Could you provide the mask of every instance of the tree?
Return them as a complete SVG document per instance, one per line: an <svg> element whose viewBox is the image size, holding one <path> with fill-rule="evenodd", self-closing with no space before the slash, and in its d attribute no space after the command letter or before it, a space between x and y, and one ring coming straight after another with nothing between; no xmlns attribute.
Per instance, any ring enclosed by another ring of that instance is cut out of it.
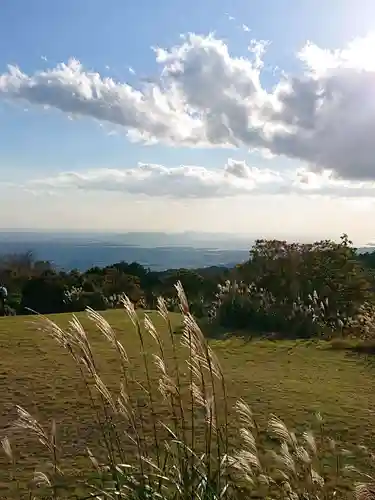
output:
<svg viewBox="0 0 375 500"><path fill-rule="evenodd" d="M28 280L23 287L22 291L21 310L27 314L30 310L43 314L64 312L66 308L65 303L65 285L58 275L50 272L47 272L38 277L34 277Z"/></svg>
<svg viewBox="0 0 375 500"><path fill-rule="evenodd" d="M309 321L318 321L330 326L338 323L338 318L347 322L358 314L363 304L374 300L371 277L358 260L356 251L347 235L343 235L339 243L328 240L317 241L311 244L290 243L278 240L257 240L250 252L250 260L243 265L237 267L234 276L246 285L245 290L240 287L241 297L238 290L235 295L235 303L241 305L242 317L249 311L248 318L260 315L263 323L273 315L273 325L283 325L287 330L298 320L307 333ZM226 298L226 307L230 309L231 299ZM310 331L316 331L315 327Z"/></svg>

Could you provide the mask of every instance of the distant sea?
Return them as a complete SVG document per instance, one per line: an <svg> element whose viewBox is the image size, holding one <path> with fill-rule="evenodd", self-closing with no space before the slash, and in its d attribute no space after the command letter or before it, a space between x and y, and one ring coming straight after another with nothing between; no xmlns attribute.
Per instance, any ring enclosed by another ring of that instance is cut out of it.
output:
<svg viewBox="0 0 375 500"><path fill-rule="evenodd" d="M31 250L37 260L50 260L56 268L64 270L77 269L83 271L94 266L106 266L120 261L137 262L144 266L156 271L175 268L201 268L211 266L222 266L231 267L240 262L244 261L248 258L250 246L243 244L244 248L225 248L225 242L215 241L190 241L186 238L175 239L161 236L157 239L152 232L148 242L143 232L140 238L143 245L136 244L133 233L128 239L125 235L88 235L11 232L0 232L0 254L23 253ZM126 244L127 239L132 243Z"/></svg>
<svg viewBox="0 0 375 500"><path fill-rule="evenodd" d="M257 237L247 238L226 234L218 234L186 232L182 233L142 232L114 233L87 233L20 231L0 231L0 255L31 251L37 260L50 260L56 268L65 270L76 269L83 271L94 266L107 266L120 261L137 262L153 270L158 271L175 268L200 268L212 266L220 266L231 267L249 258L249 251ZM373 251L374 247L370 245L358 251Z"/></svg>

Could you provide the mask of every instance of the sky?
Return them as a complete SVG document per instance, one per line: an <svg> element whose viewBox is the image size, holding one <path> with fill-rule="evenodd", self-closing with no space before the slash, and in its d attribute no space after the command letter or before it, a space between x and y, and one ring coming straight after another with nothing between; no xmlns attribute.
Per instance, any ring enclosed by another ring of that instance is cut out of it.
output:
<svg viewBox="0 0 375 500"><path fill-rule="evenodd" d="M375 241L375 2L371 0L219 0L106 0L33 0L1 0L0 19L0 229L99 231L189 231L224 232L263 237L312 238L337 238L345 231L357 245Z"/></svg>

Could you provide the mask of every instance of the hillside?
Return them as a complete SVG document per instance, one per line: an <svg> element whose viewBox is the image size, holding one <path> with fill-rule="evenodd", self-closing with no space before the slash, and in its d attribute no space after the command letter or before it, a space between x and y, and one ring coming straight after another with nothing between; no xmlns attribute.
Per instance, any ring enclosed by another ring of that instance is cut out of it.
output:
<svg viewBox="0 0 375 500"><path fill-rule="evenodd" d="M258 421L264 424L270 413L275 413L297 430L314 424L313 412L320 411L326 421L326 432L348 447L361 444L371 444L375 422L375 405L373 394L375 379L375 365L365 357L347 355L344 351L333 350L325 343L293 341L244 341L238 338L212 341L212 345L220 360L228 383L230 408L239 397L250 403ZM85 446L89 445L97 452L98 440L88 399L77 369L71 359L54 341L38 330L30 317L0 318L1 369L0 374L0 438L15 415L14 406L20 403L50 429L52 419L57 420L58 440L62 448L62 464L68 476L73 475L80 477L82 469L87 466ZM139 342L123 310L104 313L124 343L138 380L145 381L145 374L141 359ZM118 388L119 370L114 353L103 338L86 319L84 313L79 313L98 358L104 381L111 387ZM41 446L25 432L16 439L16 454L20 459L21 474L23 485L43 456ZM2 455L0 461L0 497L9 496L8 467ZM156 403L158 419L167 418L166 407L160 398ZM159 317L152 312L152 318L168 345L167 335ZM71 315L57 315L52 318L62 325L66 325ZM146 347L148 353L155 352L153 341L147 336ZM172 317L174 328L180 324L180 317L176 313ZM235 425L232 416L230 426ZM239 439L233 431L233 439ZM155 371L150 374L155 379Z"/></svg>

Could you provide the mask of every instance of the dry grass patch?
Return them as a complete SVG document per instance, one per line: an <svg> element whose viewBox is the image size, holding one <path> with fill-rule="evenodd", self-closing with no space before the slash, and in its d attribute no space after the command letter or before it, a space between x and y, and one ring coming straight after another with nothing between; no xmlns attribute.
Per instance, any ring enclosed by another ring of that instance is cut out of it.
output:
<svg viewBox="0 0 375 500"><path fill-rule="evenodd" d="M234 339L212 341L211 346L218 357L225 375L228 389L229 431L233 444L241 445L242 437L238 431L238 420L233 409L240 397L250 405L261 428L266 430L268 417L272 413L284 419L289 428L301 431L316 425L313 415L318 411L323 415L326 422L324 432L348 448L360 445L372 446L375 420L375 402L373 396L375 370L368 357L349 355L343 351L329 350L322 344L309 342L259 341L248 342ZM26 408L46 429L50 429L52 419L56 422L58 443L61 450L61 463L68 478L85 476L88 469L87 446L100 458L102 453L101 434L95 423L91 401L79 370L70 355L50 337L37 329L31 317L1 318L0 323L1 362L0 367L0 437L6 434L9 425L16 417L15 404ZM125 311L111 311L103 314L114 329L125 348L137 383L130 382L130 393L138 396L138 403L143 409L142 426L152 449L154 424L147 397L137 384L147 387L147 375L142 357L140 341ZM83 314L78 316L88 335L97 363L97 369L107 387L118 392L121 372L115 349L111 349L103 336ZM26 485L33 472L47 456L46 451L28 432L21 432L13 438L14 453L20 466L19 474L22 487ZM162 339L167 359L173 359L173 350L164 321L154 312L149 314ZM12 498L9 488L9 475L11 471L5 456L0 457L0 498ZM155 389L153 402L158 421L169 422L171 416L169 403ZM190 393L187 389L188 368L185 362L186 354L178 349L178 359L184 384L183 396L188 407ZM149 358L158 351L155 341L150 335L144 335L144 348ZM151 384L158 388L160 374L152 361L148 364ZM205 429L202 416L202 425L197 425L195 432L197 442L204 440ZM51 318L63 327L67 325L71 315L59 315ZM135 456L131 445L123 449L130 463ZM171 315L173 330L181 324L181 316ZM369 465L365 459L357 459L356 464L365 467ZM261 448L270 444L262 437ZM181 334L175 334L178 342Z"/></svg>

